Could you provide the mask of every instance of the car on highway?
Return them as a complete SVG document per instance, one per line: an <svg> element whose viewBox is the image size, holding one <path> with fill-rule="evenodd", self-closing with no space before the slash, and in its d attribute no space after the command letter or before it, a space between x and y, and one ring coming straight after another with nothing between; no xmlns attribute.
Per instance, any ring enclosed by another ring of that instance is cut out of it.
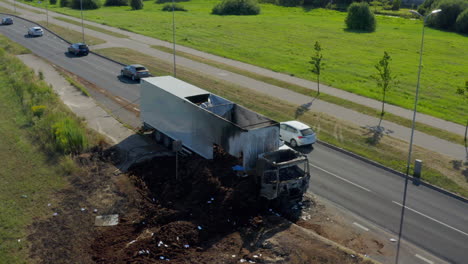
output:
<svg viewBox="0 0 468 264"><path fill-rule="evenodd" d="M128 65L124 67L121 71L121 76L131 78L133 81L138 80L145 77L150 77L151 75L147 69L143 66L139 64L135 64L131 65Z"/></svg>
<svg viewBox="0 0 468 264"><path fill-rule="evenodd" d="M6 18L2 18L1 23L3 25L9 25L13 24L13 19L10 17L4 17Z"/></svg>
<svg viewBox="0 0 468 264"><path fill-rule="evenodd" d="M89 46L83 43L74 43L68 47L68 52L69 54L73 54L76 56L81 55L85 56L88 55L89 51Z"/></svg>
<svg viewBox="0 0 468 264"><path fill-rule="evenodd" d="M43 36L44 32L42 28L37 26L36 27L32 27L28 29L28 36L35 36L33 37L39 36Z"/></svg>
<svg viewBox="0 0 468 264"><path fill-rule="evenodd" d="M306 145L313 145L316 141L316 135L312 128L305 124L298 121L289 121L285 122L280 122L280 139L290 144L290 146L294 148L294 147Z"/></svg>

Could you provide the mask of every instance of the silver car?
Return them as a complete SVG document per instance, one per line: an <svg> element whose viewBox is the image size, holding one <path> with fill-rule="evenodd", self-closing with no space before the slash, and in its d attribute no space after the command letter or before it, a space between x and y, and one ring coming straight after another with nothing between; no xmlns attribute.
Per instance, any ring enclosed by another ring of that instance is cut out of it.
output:
<svg viewBox="0 0 468 264"><path fill-rule="evenodd" d="M298 146L305 145L310 145L316 143L316 135L314 131L309 126L298 121L289 121L285 122L280 122L280 138L286 142L288 142L293 148Z"/></svg>
<svg viewBox="0 0 468 264"><path fill-rule="evenodd" d="M39 36L43 36L44 32L42 28L35 26L37 27L32 27L28 29L28 36L35 36L33 37Z"/></svg>

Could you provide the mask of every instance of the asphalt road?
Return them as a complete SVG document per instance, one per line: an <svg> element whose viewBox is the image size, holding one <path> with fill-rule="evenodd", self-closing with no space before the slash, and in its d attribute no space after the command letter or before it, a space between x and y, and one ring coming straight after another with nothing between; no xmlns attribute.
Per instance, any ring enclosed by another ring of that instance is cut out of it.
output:
<svg viewBox="0 0 468 264"><path fill-rule="evenodd" d="M74 73L79 76L83 77L88 81L97 85L97 86L107 90L113 94L127 100L132 103L139 104L139 89L137 83L127 79L120 80L119 77L122 66L93 54L89 54L88 56L78 57L68 54L67 51L69 44L47 31L46 30L43 37L29 37L27 34L28 28L37 25L18 19L14 19L14 25L7 25L0 26L0 33L29 49L37 55L46 59L52 63L58 65L67 70Z"/></svg>
<svg viewBox="0 0 468 264"><path fill-rule="evenodd" d="M402 177L321 145L316 144L315 148L309 155L312 176L310 186L310 192L325 198L382 227L398 235L403 201L404 181ZM433 254L452 263L468 263L468 204L422 185L417 186L410 182L407 187L407 196L403 232L403 238L413 244L424 249Z"/></svg>
<svg viewBox="0 0 468 264"><path fill-rule="evenodd" d="M394 233L398 233L404 184L404 180L400 177L343 154L316 144L315 150L309 155L312 169L311 192L323 197L372 222ZM406 206L404 228L404 238L415 245L423 248L441 258L454 263L466 263L468 248L468 205L460 201L423 186L415 186L410 183L408 187L408 194ZM0 26L0 33L30 49L34 53L65 69L78 75L101 88L130 102L138 104L139 90L137 85L127 80L121 81L118 77L122 66L92 54L84 57L69 56L66 52L68 44L47 31L43 37L27 38L27 28L34 25L16 18L14 26Z"/></svg>

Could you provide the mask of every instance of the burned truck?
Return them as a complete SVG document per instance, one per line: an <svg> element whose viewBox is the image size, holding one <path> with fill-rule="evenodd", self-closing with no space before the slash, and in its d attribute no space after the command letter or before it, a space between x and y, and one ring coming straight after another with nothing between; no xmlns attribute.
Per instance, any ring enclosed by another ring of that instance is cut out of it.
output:
<svg viewBox="0 0 468 264"><path fill-rule="evenodd" d="M292 149L279 150L279 123L219 96L170 76L145 78L141 80L140 115L144 128L152 130L155 140L170 148L174 140L180 142L184 148L207 159L213 159L213 149L216 144L232 156L242 159L243 175L254 176L259 186L259 195L269 200L302 198L303 193L307 190L310 177L308 160L306 156Z"/></svg>

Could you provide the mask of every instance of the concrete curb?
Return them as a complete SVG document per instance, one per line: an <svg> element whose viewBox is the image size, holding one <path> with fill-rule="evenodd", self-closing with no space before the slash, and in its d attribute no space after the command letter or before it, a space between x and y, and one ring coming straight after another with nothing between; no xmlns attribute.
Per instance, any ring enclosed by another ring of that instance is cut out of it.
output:
<svg viewBox="0 0 468 264"><path fill-rule="evenodd" d="M437 186L433 185L422 180L409 175L409 176L399 171L395 170L377 162L371 160L359 155L334 145L318 140L317 139L317 143L324 146L344 154L374 166L382 169L396 175L409 180L413 182L413 184L420 184L424 186L444 194L465 203L468 203L468 199L459 195L449 191Z"/></svg>

